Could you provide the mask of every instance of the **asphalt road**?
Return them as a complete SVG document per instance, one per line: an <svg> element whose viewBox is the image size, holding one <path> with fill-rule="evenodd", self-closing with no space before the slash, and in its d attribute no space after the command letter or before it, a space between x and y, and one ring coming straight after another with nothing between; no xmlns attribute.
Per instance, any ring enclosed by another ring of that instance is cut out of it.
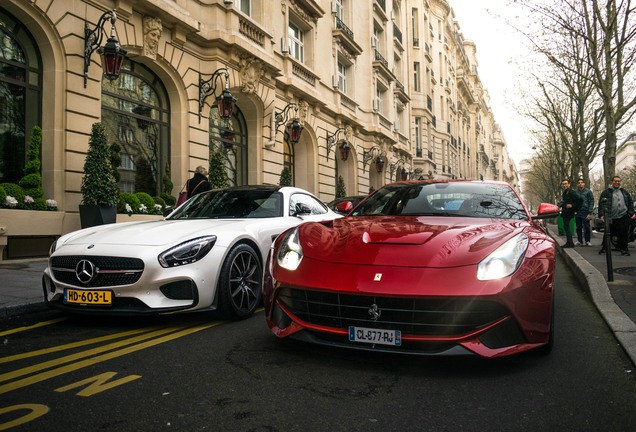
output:
<svg viewBox="0 0 636 432"><path fill-rule="evenodd" d="M268 332L261 312L247 321L219 322L211 314L149 318L96 318L71 316L53 312L5 321L0 329L0 430L14 422L16 431L366 431L635 431L636 423L636 370L562 260L558 258L555 349L549 357L525 356L491 362L471 357L453 358L418 357L333 349L274 339ZM41 327L25 327L44 322Z"/></svg>

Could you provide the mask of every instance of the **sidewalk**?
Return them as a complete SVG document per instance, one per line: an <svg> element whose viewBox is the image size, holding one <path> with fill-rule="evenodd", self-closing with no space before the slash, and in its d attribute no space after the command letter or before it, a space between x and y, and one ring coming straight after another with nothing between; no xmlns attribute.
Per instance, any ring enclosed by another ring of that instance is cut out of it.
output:
<svg viewBox="0 0 636 432"><path fill-rule="evenodd" d="M549 225L549 232L557 242L557 248L576 276L584 290L589 293L593 302L634 364L636 363L636 246L630 244L632 256L623 256L614 250L611 256L613 273L613 282L608 282L607 256L598 254L603 238L603 234L594 232L592 242L594 246L563 249L561 245L566 241L564 237L558 236L556 225ZM0 265L0 320L29 312L46 309L43 299L41 279L47 260L43 258L30 260L3 261Z"/></svg>

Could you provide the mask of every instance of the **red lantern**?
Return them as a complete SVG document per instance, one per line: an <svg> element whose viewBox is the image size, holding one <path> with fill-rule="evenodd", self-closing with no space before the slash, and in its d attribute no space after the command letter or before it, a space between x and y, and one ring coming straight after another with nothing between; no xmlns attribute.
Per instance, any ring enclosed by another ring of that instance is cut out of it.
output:
<svg viewBox="0 0 636 432"><path fill-rule="evenodd" d="M291 124L287 127L287 131L289 136L289 142L293 145L297 143L299 141L302 131L304 128L300 123L298 119L294 119Z"/></svg>
<svg viewBox="0 0 636 432"><path fill-rule="evenodd" d="M347 141L343 139L343 140L339 147L341 159L343 161L347 161L348 158L350 153L351 147L350 145Z"/></svg>
<svg viewBox="0 0 636 432"><path fill-rule="evenodd" d="M232 95L227 87L217 99L217 107L221 118L226 120L230 118L234 110L236 99Z"/></svg>
<svg viewBox="0 0 636 432"><path fill-rule="evenodd" d="M106 45L98 49L98 51L101 57L103 72L105 77L110 80L115 80L120 76L120 72L123 61L127 53L127 51L120 47L119 43L115 36L111 35L108 39Z"/></svg>
<svg viewBox="0 0 636 432"><path fill-rule="evenodd" d="M376 171L379 173L382 173L385 164L385 160L382 156L378 156L375 160Z"/></svg>

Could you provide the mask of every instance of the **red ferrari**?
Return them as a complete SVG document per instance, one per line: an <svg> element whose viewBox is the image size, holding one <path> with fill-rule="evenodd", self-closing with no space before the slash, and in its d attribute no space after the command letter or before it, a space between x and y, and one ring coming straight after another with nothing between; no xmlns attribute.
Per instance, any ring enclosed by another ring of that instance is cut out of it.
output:
<svg viewBox="0 0 636 432"><path fill-rule="evenodd" d="M534 349L545 355L551 351L553 340L555 242L543 229L538 220L558 216L558 208L551 204L541 204L536 215L531 215L513 188L504 182L430 180L393 183L378 189L345 217L327 222L302 224L281 234L271 247L264 277L264 300L267 324L278 338L289 337L314 343L367 350L432 355L474 354L488 358L507 356Z"/></svg>

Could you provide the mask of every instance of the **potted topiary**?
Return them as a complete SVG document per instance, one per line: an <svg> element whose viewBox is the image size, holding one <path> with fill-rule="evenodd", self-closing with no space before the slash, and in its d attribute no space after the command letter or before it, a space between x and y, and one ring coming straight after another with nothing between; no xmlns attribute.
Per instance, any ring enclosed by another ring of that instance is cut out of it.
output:
<svg viewBox="0 0 636 432"><path fill-rule="evenodd" d="M96 122L92 126L91 134L89 138L89 145L84 166L84 175L81 186L82 200L80 207L80 220L82 228L116 222L116 218L119 189L113 173L110 150L107 141L103 124Z"/></svg>
<svg viewBox="0 0 636 432"><path fill-rule="evenodd" d="M286 166L281 172L279 183L280 186L292 186L292 176L290 168Z"/></svg>
<svg viewBox="0 0 636 432"><path fill-rule="evenodd" d="M346 186L344 180L342 176L338 176L338 179L336 187L336 198L341 198L346 196Z"/></svg>
<svg viewBox="0 0 636 432"><path fill-rule="evenodd" d="M209 154L210 159L209 166L209 180L211 184L213 189L217 188L221 188L229 186L229 180L227 174L225 170L224 159L222 151L219 149L211 147Z"/></svg>

